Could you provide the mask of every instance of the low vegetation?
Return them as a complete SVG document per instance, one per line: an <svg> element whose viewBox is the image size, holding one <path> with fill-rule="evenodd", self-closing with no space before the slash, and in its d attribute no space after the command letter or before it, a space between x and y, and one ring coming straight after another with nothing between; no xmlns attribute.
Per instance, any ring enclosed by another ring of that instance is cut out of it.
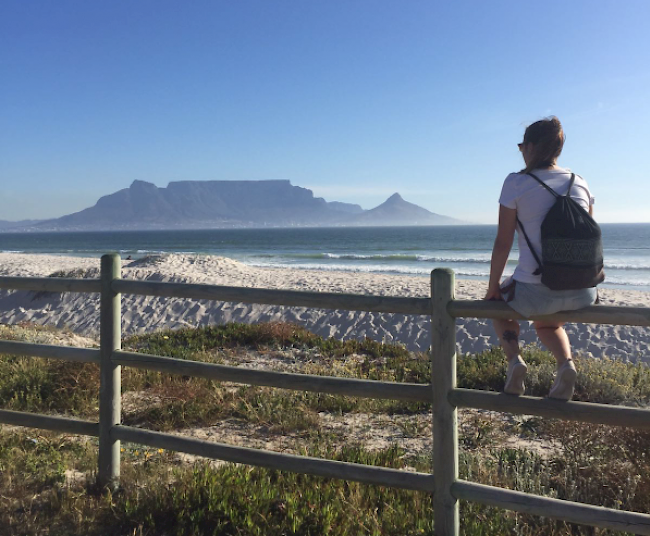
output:
<svg viewBox="0 0 650 536"><path fill-rule="evenodd" d="M97 440L4 426L0 430L0 534L169 535L432 535L431 498L426 494L210 461L123 443L121 488L113 494L99 491L95 484ZM195 434L205 433L220 441L226 431L234 443L274 448L306 455L425 472L430 471L431 418L429 405L364 399L236 385L123 367L123 422L146 428ZM546 496L650 513L650 432L474 411L460 411L461 478ZM284 324L231 325L163 332L126 339L123 347L134 351L236 366L257 366L278 370L428 384L431 373L428 356L406 352L402 347L374 342L326 340L296 326ZM94 365L0 355L0 397L3 409L71 415L97 420L98 368ZM578 400L646 407L650 401L650 369L645 366L608 360L579 359ZM609 532L462 502L460 510L464 535L605 535ZM502 352L497 349L458 359L458 383L462 387L501 391L506 376ZM544 396L552 383L553 359L535 346L524 351L529 367L528 394ZM0 338L65 344L66 334L32 326L0 327Z"/></svg>
<svg viewBox="0 0 650 536"><path fill-rule="evenodd" d="M88 279L97 278L99 275L99 270L96 268L74 268L76 269L64 270L59 270L48 275L49 278L82 279ZM36 292L32 292L32 296L31 300L34 301L54 296L62 297L62 293L43 291L38 291Z"/></svg>

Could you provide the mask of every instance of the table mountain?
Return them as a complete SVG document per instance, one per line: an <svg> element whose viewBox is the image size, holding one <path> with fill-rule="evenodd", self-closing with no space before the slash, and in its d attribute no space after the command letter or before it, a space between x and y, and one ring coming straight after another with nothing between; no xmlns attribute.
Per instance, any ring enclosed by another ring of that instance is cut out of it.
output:
<svg viewBox="0 0 650 536"><path fill-rule="evenodd" d="M102 197L95 205L79 212L43 222L25 229L32 231L73 230L164 229L243 227L264 227L362 225L425 225L459 223L463 222L432 213L423 208L405 201L397 193L381 205L371 210L363 210L359 205L329 201L315 197L311 190L293 185L287 180L249 181L187 181L171 182L165 189L144 181L135 180L130 187Z"/></svg>

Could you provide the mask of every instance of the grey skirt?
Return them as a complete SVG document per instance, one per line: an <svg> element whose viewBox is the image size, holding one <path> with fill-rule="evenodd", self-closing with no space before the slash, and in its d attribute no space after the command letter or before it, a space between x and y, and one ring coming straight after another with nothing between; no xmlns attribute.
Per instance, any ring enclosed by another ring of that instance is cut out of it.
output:
<svg viewBox="0 0 650 536"><path fill-rule="evenodd" d="M514 310L527 318L532 316L552 314L560 311L575 310L594 304L597 299L597 288L592 288L573 290L552 290L542 284L536 284L520 282L509 277L501 284L501 291L504 301Z"/></svg>

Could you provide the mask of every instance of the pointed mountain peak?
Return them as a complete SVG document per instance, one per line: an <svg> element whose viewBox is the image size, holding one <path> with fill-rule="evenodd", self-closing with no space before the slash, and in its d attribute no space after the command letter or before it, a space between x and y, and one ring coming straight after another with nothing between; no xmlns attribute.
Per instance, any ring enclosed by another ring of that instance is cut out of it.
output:
<svg viewBox="0 0 650 536"><path fill-rule="evenodd" d="M396 202L403 201L403 199L400 194L396 192L397 193L395 193L387 199L386 203L392 202Z"/></svg>
<svg viewBox="0 0 650 536"><path fill-rule="evenodd" d="M396 193L391 196L382 204L361 214L356 217L355 224L360 225L429 225L463 223L448 217L433 213L426 209L403 199L399 193Z"/></svg>

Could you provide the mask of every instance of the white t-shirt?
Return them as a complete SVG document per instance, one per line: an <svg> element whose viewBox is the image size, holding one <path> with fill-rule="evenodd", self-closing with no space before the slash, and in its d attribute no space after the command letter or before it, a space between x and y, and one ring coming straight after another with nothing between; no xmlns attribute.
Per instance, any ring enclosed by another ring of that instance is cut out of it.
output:
<svg viewBox="0 0 650 536"><path fill-rule="evenodd" d="M549 210L555 202L555 197L529 175L520 173L511 173L504 181L499 203L508 208L517 210L517 215L523 226L537 254L541 259L541 223ZM515 280L527 283L541 283L541 275L532 275L537 270L538 265L527 244L523 234L517 225L519 256L518 264L513 275ZM571 175L570 169L557 168L550 170L538 169L531 172L558 194L564 196L567 192ZM586 210L594 203L594 199L591 195L585 180L576 175L575 181L571 191L570 196Z"/></svg>

